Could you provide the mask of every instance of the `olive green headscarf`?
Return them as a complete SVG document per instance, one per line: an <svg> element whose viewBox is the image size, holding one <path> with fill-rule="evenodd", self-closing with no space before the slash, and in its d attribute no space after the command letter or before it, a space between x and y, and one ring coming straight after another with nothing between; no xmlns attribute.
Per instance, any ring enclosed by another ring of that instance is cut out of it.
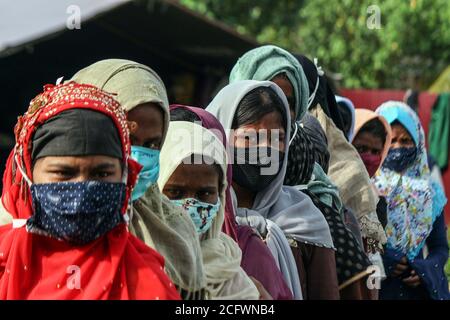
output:
<svg viewBox="0 0 450 320"><path fill-rule="evenodd" d="M165 259L166 271L173 281L181 291L183 295L192 298L191 294L199 292L205 288L206 284L202 260L202 253L197 233L191 219L179 208L171 204L169 200L160 192L158 186L154 183L142 197L133 203L133 209L131 215L130 231L147 244L159 252ZM160 107L164 115L164 139L167 132L170 118L168 100L165 87L159 76L149 67L132 61L119 59L106 59L93 64L81 70L74 75L71 80L80 83L93 85L105 91L116 95L116 98L127 112L139 105L145 103L155 103Z"/></svg>

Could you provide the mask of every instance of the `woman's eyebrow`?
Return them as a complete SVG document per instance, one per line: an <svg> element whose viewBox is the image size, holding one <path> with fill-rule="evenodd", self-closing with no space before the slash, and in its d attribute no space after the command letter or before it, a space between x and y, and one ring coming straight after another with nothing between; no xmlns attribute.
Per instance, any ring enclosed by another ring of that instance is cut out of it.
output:
<svg viewBox="0 0 450 320"><path fill-rule="evenodd" d="M166 183L166 186L165 184L164 189L181 189L186 187L187 185L187 183L183 182L179 182L175 183Z"/></svg>
<svg viewBox="0 0 450 320"><path fill-rule="evenodd" d="M64 170L70 171L68 170L76 170L76 166L67 164L68 163L60 162L53 162L55 163L51 163L46 166L48 170L49 169L53 169Z"/></svg>
<svg viewBox="0 0 450 320"><path fill-rule="evenodd" d="M94 166L94 169L97 170L103 170L112 169L116 168L116 165L113 163L109 163L110 162L106 163L101 163L97 165Z"/></svg>

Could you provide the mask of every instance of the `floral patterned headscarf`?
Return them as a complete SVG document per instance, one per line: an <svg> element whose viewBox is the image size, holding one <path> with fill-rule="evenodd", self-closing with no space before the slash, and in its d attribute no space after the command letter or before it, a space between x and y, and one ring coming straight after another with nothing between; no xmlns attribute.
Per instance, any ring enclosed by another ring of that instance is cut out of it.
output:
<svg viewBox="0 0 450 320"><path fill-rule="evenodd" d="M388 204L388 223L386 227L386 234L388 238L387 246L406 255L409 260L413 260L420 252L424 245L426 240L430 233L435 219L440 215L447 200L441 187L431 181L430 172L427 161L427 152L425 146L425 136L423 128L418 117L410 107L401 102L390 101L383 104L376 110L376 114L392 113L393 109L399 109L398 114L407 114L409 123L414 123L416 131L410 134L418 137L417 144L417 155L415 161L402 173L398 173L392 170L382 167L373 178L375 184L381 195L386 197ZM405 117L390 118L390 123L398 121L404 126Z"/></svg>

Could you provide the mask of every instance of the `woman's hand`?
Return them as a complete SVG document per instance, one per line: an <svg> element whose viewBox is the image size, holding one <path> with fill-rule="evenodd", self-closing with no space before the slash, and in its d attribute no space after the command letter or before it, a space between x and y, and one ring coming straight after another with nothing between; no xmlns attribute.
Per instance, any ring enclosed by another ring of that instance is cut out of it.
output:
<svg viewBox="0 0 450 320"><path fill-rule="evenodd" d="M273 298L264 287L258 280L251 276L250 277L250 278L254 283L258 290L260 294L259 300L273 300Z"/></svg>
<svg viewBox="0 0 450 320"><path fill-rule="evenodd" d="M421 284L421 280L419 276L418 276L414 270L412 270L410 276L402 280L404 284L413 288L414 288L420 285Z"/></svg>
<svg viewBox="0 0 450 320"><path fill-rule="evenodd" d="M403 257L400 261L400 263L396 265L394 271L392 272L392 276L395 277L397 277L404 273L409 267L408 262L406 258L407 257Z"/></svg>

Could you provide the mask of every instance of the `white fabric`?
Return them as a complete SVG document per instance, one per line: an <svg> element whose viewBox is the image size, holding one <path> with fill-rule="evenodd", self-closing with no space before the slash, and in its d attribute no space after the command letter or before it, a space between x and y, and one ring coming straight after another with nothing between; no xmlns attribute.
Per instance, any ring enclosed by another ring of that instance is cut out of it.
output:
<svg viewBox="0 0 450 320"><path fill-rule="evenodd" d="M287 284L293 294L295 300L303 300L301 285L300 279L296 267L296 263L286 238L282 230L273 222L269 220L265 220L267 221L268 234L266 239L267 245L275 259L277 265L284 276Z"/></svg>

